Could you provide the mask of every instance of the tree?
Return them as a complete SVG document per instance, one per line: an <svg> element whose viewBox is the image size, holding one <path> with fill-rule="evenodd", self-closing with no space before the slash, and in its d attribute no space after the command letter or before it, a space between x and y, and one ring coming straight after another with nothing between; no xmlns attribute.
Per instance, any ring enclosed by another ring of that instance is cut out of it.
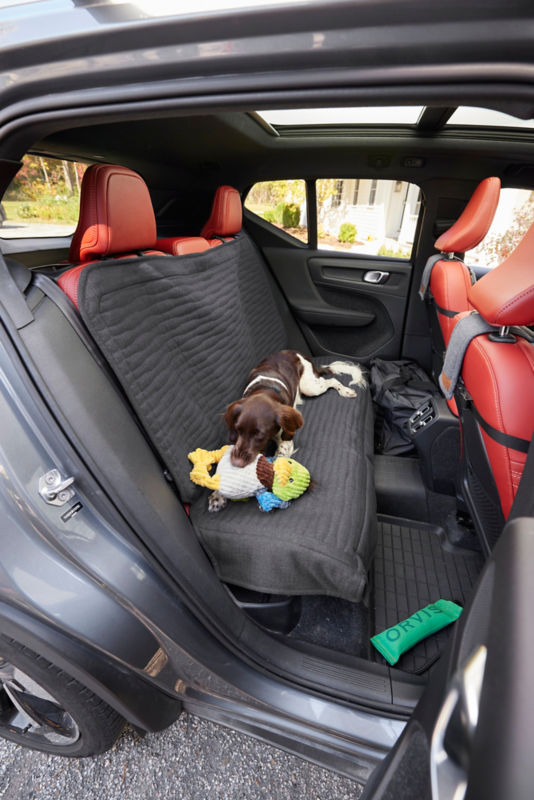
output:
<svg viewBox="0 0 534 800"><path fill-rule="evenodd" d="M482 253L482 257L485 258L488 265L497 265L509 256L517 246L530 226L534 221L534 192L531 193L527 200L518 208L514 211L511 225L505 232L488 237L481 246Z"/></svg>
<svg viewBox="0 0 534 800"><path fill-rule="evenodd" d="M9 186L5 196L5 200L24 201L33 201L45 198L53 198L57 195L75 196L79 195L79 187L81 178L85 169L85 165L34 155L26 155L23 159L23 165Z"/></svg>
<svg viewBox="0 0 534 800"><path fill-rule="evenodd" d="M253 205L270 208L275 206L282 202L301 204L305 199L306 194L304 181L300 180L275 180L273 181L263 181L255 184L252 188L247 197L247 202Z"/></svg>
<svg viewBox="0 0 534 800"><path fill-rule="evenodd" d="M320 179L316 181L316 186L317 200L319 207L325 203L330 197L336 193L337 189L338 179L334 179Z"/></svg>

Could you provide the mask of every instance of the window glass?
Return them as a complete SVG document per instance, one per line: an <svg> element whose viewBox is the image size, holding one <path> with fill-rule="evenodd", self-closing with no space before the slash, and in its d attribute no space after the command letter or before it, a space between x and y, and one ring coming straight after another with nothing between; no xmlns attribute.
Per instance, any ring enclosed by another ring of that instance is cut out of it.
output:
<svg viewBox="0 0 534 800"><path fill-rule="evenodd" d="M459 106L449 119L447 125L486 126L513 127L519 127L534 128L534 120L523 120L504 113L489 109L473 107L465 107Z"/></svg>
<svg viewBox="0 0 534 800"><path fill-rule="evenodd" d="M255 112L271 125L319 125L348 124L415 124L423 110L423 106L382 106L353 108L349 107L305 109L278 109Z"/></svg>
<svg viewBox="0 0 534 800"><path fill-rule="evenodd" d="M465 254L465 263L471 266L486 266L492 268L499 265L515 249L530 226L534 221L534 192L530 190L507 188L501 190L498 206L491 226L484 240L474 249Z"/></svg>
<svg viewBox="0 0 534 800"><path fill-rule="evenodd" d="M259 182L253 185L245 200L244 207L300 241L307 243L308 237L306 211L306 186L304 180L292 179Z"/></svg>
<svg viewBox="0 0 534 800"><path fill-rule="evenodd" d="M3 197L0 212L0 237L5 238L60 237L71 235L75 230L79 214L80 190L81 181L87 165L79 163L34 155L26 155L23 160L23 165L10 184Z"/></svg>
<svg viewBox="0 0 534 800"><path fill-rule="evenodd" d="M420 187L407 182L376 179L321 179L316 181L318 226L318 247L322 249L346 251L368 255L389 257L410 258L421 201Z"/></svg>

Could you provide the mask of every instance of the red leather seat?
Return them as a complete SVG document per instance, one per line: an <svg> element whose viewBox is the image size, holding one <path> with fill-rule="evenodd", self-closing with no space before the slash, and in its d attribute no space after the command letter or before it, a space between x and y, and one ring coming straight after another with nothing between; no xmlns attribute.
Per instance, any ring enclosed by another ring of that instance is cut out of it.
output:
<svg viewBox="0 0 534 800"><path fill-rule="evenodd" d="M464 210L456 222L436 240L434 247L445 256L434 262L429 280L424 274L420 289L420 295L428 301L432 356L432 374L436 381L443 367L444 354L456 321L455 316L461 312L473 310L467 296L473 282L470 270L455 254L464 252L477 246L487 233L493 219L498 202L501 184L499 178L491 177L482 181L475 190ZM457 414L454 397L449 403L452 413Z"/></svg>
<svg viewBox="0 0 534 800"><path fill-rule="evenodd" d="M500 508L504 520L508 517L521 477L526 459L526 449L534 431L534 345L526 338L508 333L509 326L525 326L534 324L534 273L532 267L534 256L534 224L514 251L499 267L488 273L467 290L467 298L472 307L489 323L500 328L495 333L476 336L469 344L465 354L461 373L465 391L460 388L456 395L460 409L468 474L485 457L495 484ZM475 476L467 474L464 483L476 515L483 515L480 505L480 490Z"/></svg>
<svg viewBox="0 0 534 800"><path fill-rule="evenodd" d="M77 307L77 292L81 271L90 263L101 258L129 258L141 255L166 255L154 249L156 238L156 224L151 199L145 182L138 174L127 168L108 164L97 164L88 168L84 175L81 188L80 213L77 227L72 239L69 254L69 262L78 265L63 273L58 280L58 284Z"/></svg>
<svg viewBox="0 0 534 800"><path fill-rule="evenodd" d="M183 255L196 252L201 252L218 245L233 238L242 230L242 207L240 193L231 186L224 185L217 188L214 198L211 213L209 218L201 230L200 237L169 237L156 240L156 246L167 253L175 255Z"/></svg>
<svg viewBox="0 0 534 800"><path fill-rule="evenodd" d="M234 237L242 230L242 207L240 193L234 188L224 184L216 189L210 216L201 231L201 236L210 241L210 246L216 246L222 240L229 240Z"/></svg>
<svg viewBox="0 0 534 800"><path fill-rule="evenodd" d="M476 247L486 235L493 220L498 203L501 183L498 177L489 177L482 181L475 190L464 210L454 225L437 239L434 246L444 254L463 253ZM473 282L470 271L460 259L443 259L435 263L431 273L430 290L442 333L444 345L447 346L455 323L454 318L456 314L472 309L468 295Z"/></svg>
<svg viewBox="0 0 534 800"><path fill-rule="evenodd" d="M159 239L155 242L158 248L166 253L173 255L185 255L191 253L197 253L210 249L210 243L205 239L201 237L169 237Z"/></svg>

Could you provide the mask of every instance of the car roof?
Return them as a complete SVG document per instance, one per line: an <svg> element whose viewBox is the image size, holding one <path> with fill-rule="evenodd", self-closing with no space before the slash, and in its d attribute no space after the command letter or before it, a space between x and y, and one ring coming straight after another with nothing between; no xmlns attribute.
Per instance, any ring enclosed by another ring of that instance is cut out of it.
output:
<svg viewBox="0 0 534 800"><path fill-rule="evenodd" d="M71 3L47 0L0 9L5 70L0 76L0 157L16 162L25 151L96 161L111 161L137 169L152 186L168 187L183 178L191 186L231 182L244 189L250 182L278 175L308 177L323 169L325 175L345 174L349 164L363 177L380 170L386 178L412 179L418 158L422 178L435 174L475 180L489 174L512 175L517 186L531 183L532 137L528 129L498 126L458 127L446 123L459 105L484 106L526 119L534 117L534 52L531 32L534 9L521 2L450 2L444 7L421 0L368 0L290 4L150 18L138 4L107 2ZM301 125L272 125L260 117L262 110L332 106L396 107L417 104L422 110L415 123Z"/></svg>

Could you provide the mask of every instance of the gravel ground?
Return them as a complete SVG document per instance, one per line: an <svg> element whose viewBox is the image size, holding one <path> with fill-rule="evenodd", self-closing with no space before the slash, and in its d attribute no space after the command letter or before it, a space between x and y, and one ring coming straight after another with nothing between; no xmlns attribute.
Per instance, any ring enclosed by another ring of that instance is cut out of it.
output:
<svg viewBox="0 0 534 800"><path fill-rule="evenodd" d="M154 798L165 800L298 800L358 800L363 789L358 783L317 767L273 747L265 745L252 738L184 713L173 726L160 734L151 734L140 740L132 731L126 730L112 750L99 757L83 759L66 759L50 756L22 748L0 739L0 800L96 800L148 800Z"/></svg>

